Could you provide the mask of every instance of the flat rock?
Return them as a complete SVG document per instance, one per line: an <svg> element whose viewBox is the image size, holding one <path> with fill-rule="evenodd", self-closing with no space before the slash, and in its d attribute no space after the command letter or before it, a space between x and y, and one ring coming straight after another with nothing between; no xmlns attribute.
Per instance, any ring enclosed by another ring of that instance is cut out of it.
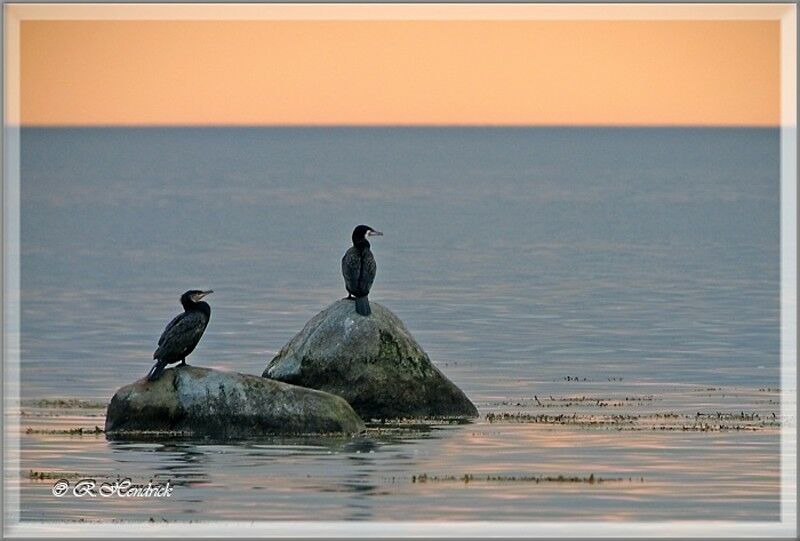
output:
<svg viewBox="0 0 800 541"><path fill-rule="evenodd" d="M345 398L363 419L459 417L476 417L479 413L467 396L435 366L397 316L380 304L371 301L372 315L364 317L355 312L355 303L351 300L340 300L329 306L310 320L305 326L268 364L263 373L264 377L328 392Z"/></svg>
<svg viewBox="0 0 800 541"><path fill-rule="evenodd" d="M166 369L158 380L149 383L145 378L119 389L112 398L107 410L105 429L107 437L168 434L213 436L220 438L241 438L281 434L353 434L365 430L363 422L344 399L327 393L270 380L255 376L190 366Z"/></svg>

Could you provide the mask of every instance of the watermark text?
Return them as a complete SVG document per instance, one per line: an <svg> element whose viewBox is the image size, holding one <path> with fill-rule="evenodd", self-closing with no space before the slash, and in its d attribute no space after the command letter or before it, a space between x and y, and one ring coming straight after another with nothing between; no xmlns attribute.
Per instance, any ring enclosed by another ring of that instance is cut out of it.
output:
<svg viewBox="0 0 800 541"><path fill-rule="evenodd" d="M169 481L155 484L151 481L146 484L138 484L127 478L110 482L99 482L94 479L87 478L76 481L73 486L65 479L60 479L53 485L52 492L55 497L63 497L68 495L81 498L85 497L94 498L98 497L147 498L156 498L171 497L174 488Z"/></svg>

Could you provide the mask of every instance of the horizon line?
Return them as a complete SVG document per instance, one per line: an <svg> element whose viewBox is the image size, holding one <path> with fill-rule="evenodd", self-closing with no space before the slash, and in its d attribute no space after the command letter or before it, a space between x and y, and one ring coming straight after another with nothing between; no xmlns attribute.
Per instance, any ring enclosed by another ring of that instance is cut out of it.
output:
<svg viewBox="0 0 800 541"><path fill-rule="evenodd" d="M70 129L83 128L92 129L127 128L251 128L372 128L376 129L395 128L491 128L499 129L530 128L617 128L621 129L632 128L723 129L779 129L785 127L794 127L794 124L721 124L639 123L610 124L592 123L580 124L539 123L523 124L489 123L349 123L157 123L108 123L86 124L40 124L4 124L4 129Z"/></svg>

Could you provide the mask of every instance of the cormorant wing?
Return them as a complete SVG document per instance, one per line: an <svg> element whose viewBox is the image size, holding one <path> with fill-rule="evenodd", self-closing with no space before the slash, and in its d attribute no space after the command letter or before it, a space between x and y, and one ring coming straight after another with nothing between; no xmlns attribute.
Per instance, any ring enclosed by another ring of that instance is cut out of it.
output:
<svg viewBox="0 0 800 541"><path fill-rule="evenodd" d="M355 294L359 292L358 282L361 270L361 258L358 249L354 247L352 247L347 250L342 259L342 275L343 275L347 291L352 294Z"/></svg>
<svg viewBox="0 0 800 541"><path fill-rule="evenodd" d="M346 289L352 294L356 296L364 296L368 294L370 290L376 274L376 270L377 266L374 257L369 249L365 249L361 250L356 247L351 247L345 254L342 260L342 273L345 280Z"/></svg>
<svg viewBox="0 0 800 541"><path fill-rule="evenodd" d="M368 249L363 252L361 270L359 280L359 286L360 290L369 293L375 277L376 275L377 266L375 258L369 249Z"/></svg>
<svg viewBox="0 0 800 541"><path fill-rule="evenodd" d="M181 359L187 350L193 349L199 341L208 323L208 319L200 311L189 311L179 315L170 322L159 340L159 346L154 354L154 358L174 362Z"/></svg>
<svg viewBox="0 0 800 541"><path fill-rule="evenodd" d="M187 314L181 313L171 320L165 328L160 337L158 341L158 345L160 346L164 343L165 338L173 327Z"/></svg>

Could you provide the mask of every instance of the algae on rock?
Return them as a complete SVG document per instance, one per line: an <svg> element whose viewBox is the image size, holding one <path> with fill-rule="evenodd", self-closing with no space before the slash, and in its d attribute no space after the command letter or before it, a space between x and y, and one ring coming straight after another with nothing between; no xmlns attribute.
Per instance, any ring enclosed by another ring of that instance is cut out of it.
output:
<svg viewBox="0 0 800 541"><path fill-rule="evenodd" d="M159 380L152 382L143 379L119 389L108 406L105 429L108 437L177 433L187 435L208 435L220 438L244 438L263 435L294 434L358 433L364 430L364 424L344 399L330 394L248 375L189 366L166 369Z"/></svg>
<svg viewBox="0 0 800 541"><path fill-rule="evenodd" d="M263 377L320 390L341 396L365 419L452 417L475 417L479 412L462 391L456 386L434 365L397 316L380 304L371 301L372 315L364 317L356 313L353 300L344 299L334 303L312 318L300 332L268 364L263 373Z"/></svg>

